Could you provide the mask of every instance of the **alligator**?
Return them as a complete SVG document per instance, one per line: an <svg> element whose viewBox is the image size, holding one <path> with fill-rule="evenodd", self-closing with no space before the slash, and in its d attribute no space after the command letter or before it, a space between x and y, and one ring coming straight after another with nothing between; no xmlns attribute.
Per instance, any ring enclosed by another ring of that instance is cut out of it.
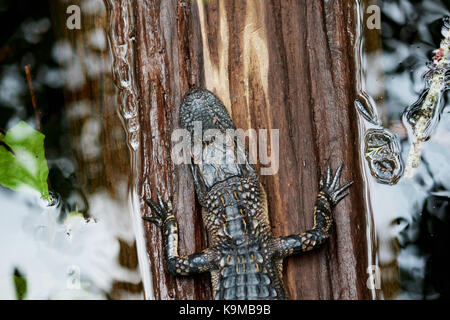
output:
<svg viewBox="0 0 450 320"><path fill-rule="evenodd" d="M235 148L235 156L244 161L213 162L197 161L198 153L190 151L191 159L190 166L198 200L202 208L202 217L204 225L209 234L211 246L201 252L179 257L178 251L178 226L170 200L164 201L157 191L157 202L145 199L153 214L142 218L157 225L162 231L164 242L164 258L167 271L172 275L184 276L207 272L211 273L212 290L214 299L227 300L279 300L288 298L282 279L283 259L291 255L309 251L318 247L329 237L333 221L332 208L349 193L347 189L353 182L340 186L340 176L343 166L339 166L334 176L329 165L325 178L320 178L319 186L320 190L315 204L314 215L314 227L310 230L302 233L278 237L272 235L269 219L266 195L254 165L249 162L247 151L236 144L235 138L226 135ZM179 114L180 126L193 136L195 123L201 123L203 129L216 129L224 133L235 126L222 102L210 91L198 88L187 91L182 101ZM228 143L218 144L212 141L201 143L201 154L210 154Z"/></svg>

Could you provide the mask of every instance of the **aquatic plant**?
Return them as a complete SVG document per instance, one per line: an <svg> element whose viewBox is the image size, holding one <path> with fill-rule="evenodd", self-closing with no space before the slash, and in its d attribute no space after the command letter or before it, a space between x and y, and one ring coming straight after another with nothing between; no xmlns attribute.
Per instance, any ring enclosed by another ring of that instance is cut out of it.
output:
<svg viewBox="0 0 450 320"><path fill-rule="evenodd" d="M51 203L47 180L49 172L44 150L44 143L45 135L34 129L25 122L21 121L4 134L0 133L0 184L12 190L36 191L40 193L41 197Z"/></svg>

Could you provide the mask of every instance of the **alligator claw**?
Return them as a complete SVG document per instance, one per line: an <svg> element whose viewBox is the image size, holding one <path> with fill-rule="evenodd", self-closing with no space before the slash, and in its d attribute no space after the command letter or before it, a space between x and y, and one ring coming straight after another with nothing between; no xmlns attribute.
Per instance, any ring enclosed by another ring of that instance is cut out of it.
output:
<svg viewBox="0 0 450 320"><path fill-rule="evenodd" d="M160 219L156 217L150 216L152 217L144 217L146 216L142 217L143 220L148 221L152 223L161 228L162 227L162 223L161 219Z"/></svg>
<svg viewBox="0 0 450 320"><path fill-rule="evenodd" d="M327 176L326 185L329 186L331 182L332 172L329 164L328 163L327 170Z"/></svg>
<svg viewBox="0 0 450 320"><path fill-rule="evenodd" d="M172 217L172 205L170 201L164 202L161 196L157 191L157 202L153 202L152 200L146 199L144 201L150 208L153 214L152 216L148 217L141 217L145 220L153 223L159 227L162 227L168 219L168 218Z"/></svg>
<svg viewBox="0 0 450 320"><path fill-rule="evenodd" d="M327 171L327 176L325 186L323 183L323 179L321 179L320 186L323 191L331 197L334 205L335 205L342 199L350 193L348 192L343 192L346 190L354 183L352 181L342 186L339 185L340 176L343 168L343 163L338 168L333 178L332 173L330 166L328 166Z"/></svg>

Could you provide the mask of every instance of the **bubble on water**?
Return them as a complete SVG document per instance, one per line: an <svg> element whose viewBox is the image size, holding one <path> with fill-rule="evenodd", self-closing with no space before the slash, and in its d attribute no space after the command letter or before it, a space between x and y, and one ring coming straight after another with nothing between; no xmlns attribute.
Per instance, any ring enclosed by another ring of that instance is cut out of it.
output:
<svg viewBox="0 0 450 320"><path fill-rule="evenodd" d="M379 125L379 120L375 110L372 106L368 101L364 101L365 99L360 100L356 99L354 102L354 104L359 113L363 116L364 119L371 123L375 125Z"/></svg>
<svg viewBox="0 0 450 320"><path fill-rule="evenodd" d="M137 118L131 118L126 121L127 126L127 130L129 133L136 132L140 129L139 119Z"/></svg>
<svg viewBox="0 0 450 320"><path fill-rule="evenodd" d="M412 104L412 105L405 109L402 116L405 126L414 128L420 118L424 115L423 113L422 106L425 99L428 93L428 88L421 93L421 94L417 101Z"/></svg>
<svg viewBox="0 0 450 320"><path fill-rule="evenodd" d="M139 145L139 136L138 132L132 132L130 133L129 134L129 143L131 148L135 151L138 149Z"/></svg>
<svg viewBox="0 0 450 320"><path fill-rule="evenodd" d="M395 184L399 180L403 173L403 165L400 154L400 146L398 137L386 129L369 129L365 135L364 155L368 163L371 174L376 178L378 182L386 184Z"/></svg>
<svg viewBox="0 0 450 320"><path fill-rule="evenodd" d="M49 190L49 198L48 200L42 197L39 199L39 203L41 207L45 208L54 207L56 208L57 207L61 204L61 198L60 194L51 190Z"/></svg>

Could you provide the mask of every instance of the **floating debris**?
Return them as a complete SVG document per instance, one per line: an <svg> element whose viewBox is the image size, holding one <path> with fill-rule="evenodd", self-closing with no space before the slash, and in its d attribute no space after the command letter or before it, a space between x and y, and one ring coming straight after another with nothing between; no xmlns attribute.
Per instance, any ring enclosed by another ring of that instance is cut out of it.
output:
<svg viewBox="0 0 450 320"><path fill-rule="evenodd" d="M378 182L388 184L395 184L399 180L403 173L403 164L401 160L400 152L399 139L392 133L388 130L383 128L378 129L369 129L365 134L364 155L368 163L372 175L376 178Z"/></svg>
<svg viewBox="0 0 450 320"><path fill-rule="evenodd" d="M403 114L403 121L408 130L410 139L412 140L412 144L408 156L405 173L405 177L412 178L420 163L422 150L422 143L428 140L439 121L440 113L443 107L443 94L449 88L450 60L450 19L447 15L443 20L444 25L442 29L443 40L441 41L440 48L434 51L432 61L428 66L430 69L424 76L427 86L417 101L405 110Z"/></svg>

